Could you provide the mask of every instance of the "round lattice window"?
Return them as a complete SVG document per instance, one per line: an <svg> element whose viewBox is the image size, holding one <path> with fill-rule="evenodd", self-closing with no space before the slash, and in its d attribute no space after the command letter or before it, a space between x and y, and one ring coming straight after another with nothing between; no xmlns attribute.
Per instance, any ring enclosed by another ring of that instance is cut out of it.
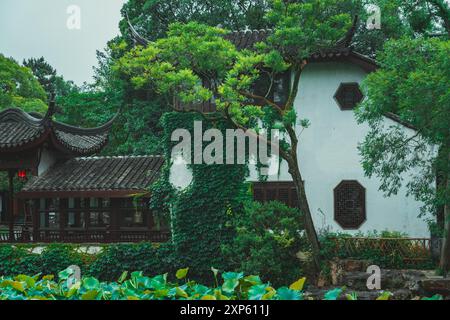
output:
<svg viewBox="0 0 450 320"><path fill-rule="evenodd" d="M365 189L359 182L352 180L347 180L341 182L334 190L334 219L343 229L358 229L363 224L366 219L365 193Z"/></svg>

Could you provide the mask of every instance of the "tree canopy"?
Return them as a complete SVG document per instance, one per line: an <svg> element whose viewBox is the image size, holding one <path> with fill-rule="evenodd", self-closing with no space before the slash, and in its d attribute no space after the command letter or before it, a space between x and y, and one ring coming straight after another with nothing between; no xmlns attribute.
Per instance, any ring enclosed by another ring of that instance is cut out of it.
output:
<svg viewBox="0 0 450 320"><path fill-rule="evenodd" d="M130 41L129 34L129 28L126 19L126 13L135 27L146 37L152 41L165 36L170 24L177 22L184 23L194 21L212 26L220 26L224 28L235 30L248 28L255 29L261 29L270 26L264 19L264 16L269 7L270 0L215 0L209 1L187 0L131 0L126 3L122 9L124 19L120 24L121 30L126 39Z"/></svg>
<svg viewBox="0 0 450 320"><path fill-rule="evenodd" d="M19 107L27 111L45 112L47 108L46 103L47 98L44 90L28 68L21 66L11 58L8 58L1 54L0 55L0 109L3 109L11 107Z"/></svg>
<svg viewBox="0 0 450 320"><path fill-rule="evenodd" d="M387 42L383 51L379 56L381 67L378 71L369 75L363 83L367 98L362 102L357 111L358 121L368 123L370 127L369 133L359 148L363 159L363 167L367 175L380 177L382 182L380 188L389 195L395 194L404 183L402 176L409 175L412 179L407 184L408 192L420 201L424 201L429 212L440 213L436 208L450 206L450 186L448 182L450 174L450 73L450 41L437 39L419 39L404 38ZM393 113L402 122L414 128L412 133L406 132L396 125L386 126L382 119L386 113ZM440 231L444 229L444 215L442 212L441 220ZM437 176L439 180L437 187L435 181Z"/></svg>
<svg viewBox="0 0 450 320"><path fill-rule="evenodd" d="M58 75L56 69L53 68L49 63L45 61L44 57L38 58L30 58L23 61L23 66L28 67L32 72L46 92L49 97L53 93L58 97L68 95L72 90L76 90L75 84L71 81L65 81L63 77Z"/></svg>
<svg viewBox="0 0 450 320"><path fill-rule="evenodd" d="M444 0L359 0L358 13L360 17L360 23L353 42L356 51L377 58L377 52L381 51L386 41L393 39L399 39L406 36L410 38L435 37L448 35L449 31L450 10ZM381 24L379 29L366 29L366 22L372 19L375 13L379 13L380 22ZM378 7L379 11L373 10L374 6Z"/></svg>
<svg viewBox="0 0 450 320"><path fill-rule="evenodd" d="M265 17L269 23L273 25L273 31L267 40L257 44L254 50L239 50L229 41L224 38L226 30L194 22L170 24L167 36L151 43L146 47L136 47L126 54L117 62L116 69L129 74L134 85L139 88L150 86L155 86L159 93L171 97L185 104L196 104L212 100L223 117L237 128L245 130L250 129L260 132L261 127L258 120L263 120L263 125L267 130L278 129L287 135L281 144L280 155L287 163L299 196L299 206L305 217L305 228L313 249L316 268L320 268L319 255L319 246L311 215L297 158L298 138L295 131L295 126L298 120L293 105L299 91L299 81L307 59L312 53L333 48L351 27L352 17L345 11L351 1L321 0L313 0L301 2L287 2L275 0ZM283 72L289 69L293 72L293 83L283 105L279 105L265 93L259 94L255 93L255 85L263 73L270 73L269 79L273 84L274 74ZM307 122L301 120L301 124L306 126Z"/></svg>

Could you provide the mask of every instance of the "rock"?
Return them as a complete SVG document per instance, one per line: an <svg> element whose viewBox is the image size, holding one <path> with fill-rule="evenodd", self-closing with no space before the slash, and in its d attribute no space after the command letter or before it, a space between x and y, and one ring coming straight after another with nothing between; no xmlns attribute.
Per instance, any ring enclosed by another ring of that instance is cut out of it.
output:
<svg viewBox="0 0 450 320"><path fill-rule="evenodd" d="M394 290L392 298L395 300L408 300L413 298L414 296L412 292L410 290L406 289L400 289L395 291Z"/></svg>
<svg viewBox="0 0 450 320"><path fill-rule="evenodd" d="M345 272L339 285L341 286L345 286L350 289L353 290L368 290L367 285L367 280L369 276L370 275L365 272Z"/></svg>
<svg viewBox="0 0 450 320"><path fill-rule="evenodd" d="M330 262L330 272L332 285L339 285L341 282L342 284L342 278L344 273L344 269L340 260L334 260Z"/></svg>
<svg viewBox="0 0 450 320"><path fill-rule="evenodd" d="M322 273L320 273L320 274L317 281L317 286L318 288L322 288L330 284L329 283L329 282L326 276Z"/></svg>
<svg viewBox="0 0 450 320"><path fill-rule="evenodd" d="M358 271L362 272L366 272L367 268L371 265L371 261L367 260L363 260L345 259L347 260L343 260L343 266L345 271L350 272L358 272Z"/></svg>
<svg viewBox="0 0 450 320"><path fill-rule="evenodd" d="M348 272L366 272L367 268L371 265L371 261L367 260L345 259L335 259L330 262L331 279L332 285L338 285L343 282L343 276Z"/></svg>
<svg viewBox="0 0 450 320"><path fill-rule="evenodd" d="M311 298L315 300L322 300L325 294L328 290L329 289L324 289L313 287L309 287L304 293L305 300L306 299Z"/></svg>
<svg viewBox="0 0 450 320"><path fill-rule="evenodd" d="M419 282L427 277L423 272L415 270L397 270L381 269L381 290L388 290L393 291L402 289L406 289L415 292L419 291ZM345 272L341 270L333 280L333 286L345 286L353 290L368 290L367 285L367 281L371 275L365 272Z"/></svg>
<svg viewBox="0 0 450 320"><path fill-rule="evenodd" d="M425 279L421 281L420 280L419 286L420 284L420 289L425 293L423 294L429 295L440 294L444 296L450 296L450 278L442 278L438 279Z"/></svg>
<svg viewBox="0 0 450 320"><path fill-rule="evenodd" d="M415 293L418 293L420 289L420 281L426 279L427 276L425 272L418 270L402 270L402 275L404 282L404 287Z"/></svg>
<svg viewBox="0 0 450 320"><path fill-rule="evenodd" d="M404 279L402 270L381 270L381 288L384 290L390 290L401 289L405 288L405 279Z"/></svg>

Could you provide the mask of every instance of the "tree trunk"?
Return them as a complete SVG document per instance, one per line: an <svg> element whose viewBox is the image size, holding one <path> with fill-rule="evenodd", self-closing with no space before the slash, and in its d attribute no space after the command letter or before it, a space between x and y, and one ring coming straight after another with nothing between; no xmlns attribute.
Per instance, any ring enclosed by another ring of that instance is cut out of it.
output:
<svg viewBox="0 0 450 320"><path fill-rule="evenodd" d="M304 184L299 168L296 155L293 158L288 160L289 170L296 188L297 193L298 197L298 204L299 208L303 215L304 219L304 225L307 237L311 246L315 271L317 275L319 274L321 269L320 248L320 243L315 229L313 220L306 194ZM292 151L296 153L296 150Z"/></svg>
<svg viewBox="0 0 450 320"><path fill-rule="evenodd" d="M447 201L445 205L444 212L445 219L446 225L445 223L444 237L441 252L440 267L443 273L444 277L446 277L450 267L450 207L448 201ZM448 175L447 174L446 181L447 191L449 190L450 186L450 179Z"/></svg>
<svg viewBox="0 0 450 320"><path fill-rule="evenodd" d="M446 185L448 173L448 169L442 168L442 169L438 166L436 181L436 188L438 193L441 194L441 193L445 194L445 190L447 189L447 185ZM436 209L436 217L437 235L444 234L445 228L445 204L439 204ZM441 146L438 153L438 159L442 159L444 163L448 158L446 150L445 148Z"/></svg>
<svg viewBox="0 0 450 320"><path fill-rule="evenodd" d="M444 232L445 228L445 205L438 205L436 209L436 221L437 231L440 232ZM446 189L445 180L443 175L438 175L437 178L437 182L436 187L438 192L441 192ZM439 236L442 233L438 233Z"/></svg>

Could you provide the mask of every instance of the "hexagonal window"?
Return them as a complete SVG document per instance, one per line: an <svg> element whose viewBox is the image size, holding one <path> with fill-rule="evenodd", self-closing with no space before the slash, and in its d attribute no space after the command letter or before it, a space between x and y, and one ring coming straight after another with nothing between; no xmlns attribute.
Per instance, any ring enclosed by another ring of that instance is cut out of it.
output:
<svg viewBox="0 0 450 320"><path fill-rule="evenodd" d="M364 97L359 87L359 83L341 83L337 91L336 92L334 97L338 104L341 110L351 110L355 108L358 103L362 101L363 97Z"/></svg>
<svg viewBox="0 0 450 320"><path fill-rule="evenodd" d="M358 229L366 220L365 190L365 189L358 181L352 180L343 180L334 190L334 220L344 229Z"/></svg>

